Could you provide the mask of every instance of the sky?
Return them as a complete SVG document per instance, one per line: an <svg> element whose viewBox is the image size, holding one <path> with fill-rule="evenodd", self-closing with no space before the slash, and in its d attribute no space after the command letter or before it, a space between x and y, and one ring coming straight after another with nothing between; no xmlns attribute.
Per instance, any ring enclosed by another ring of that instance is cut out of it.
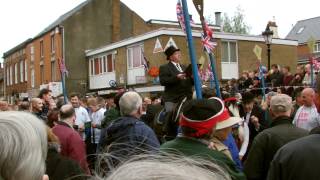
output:
<svg viewBox="0 0 320 180"><path fill-rule="evenodd" d="M60 16L86 0L0 0L0 20L1 24L0 35L0 61L1 63L3 53L7 51L26 40L33 37L41 31ZM293 1L269 0L264 2L251 0L204 0L205 11L204 12L205 16L214 16L214 12L218 11L232 16L238 6L244 11L245 17L245 21L251 28L250 33L255 35L260 34L265 28L268 21L275 20L278 26L279 36L284 39L295 23L299 20L320 16L318 12L319 2L313 0ZM133 10L139 14L144 20L155 19L176 20L176 13L175 8L176 0L120 0ZM191 0L187 0L189 9L189 13L193 15L193 19L197 22L199 22L197 14Z"/></svg>

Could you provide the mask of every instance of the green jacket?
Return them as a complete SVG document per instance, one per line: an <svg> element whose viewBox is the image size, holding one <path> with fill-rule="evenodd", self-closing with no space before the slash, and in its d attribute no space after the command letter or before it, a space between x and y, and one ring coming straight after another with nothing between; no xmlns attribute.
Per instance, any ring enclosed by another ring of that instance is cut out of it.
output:
<svg viewBox="0 0 320 180"><path fill-rule="evenodd" d="M226 170L230 175L232 179L237 180L244 180L246 179L245 174L237 170L235 163L231 160L224 154L218 151L214 150L208 148L207 145L195 139L182 137L177 137L177 138L171 141L165 143L161 145L160 150L164 152L173 153L181 153L186 156L196 156L205 159L205 160L212 159L212 161L218 164Z"/></svg>
<svg viewBox="0 0 320 180"><path fill-rule="evenodd" d="M119 110L116 109L116 108L112 108L108 110L105 113L105 117L101 124L102 129L103 128L106 128L110 123L111 121L116 119L120 117L121 116Z"/></svg>

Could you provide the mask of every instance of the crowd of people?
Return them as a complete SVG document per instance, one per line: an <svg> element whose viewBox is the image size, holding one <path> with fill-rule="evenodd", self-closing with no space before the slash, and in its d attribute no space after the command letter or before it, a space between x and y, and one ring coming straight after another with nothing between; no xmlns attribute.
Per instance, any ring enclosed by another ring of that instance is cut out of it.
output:
<svg viewBox="0 0 320 180"><path fill-rule="evenodd" d="M112 180L123 179L234 179L317 179L320 175L316 165L320 158L317 153L320 149L320 118L317 106L319 88L311 83L309 70L298 65L296 75L291 75L289 67L283 67L280 72L278 65L273 65L271 70L264 73L268 89L265 96L261 92L261 79L258 72L244 72L240 80L230 80L222 90L222 97L217 97L214 89L202 87L202 99L197 99L192 91L193 79L184 73L185 67L179 63L181 57L179 48L169 47L165 52L168 62L160 67L160 83L166 88L161 96L141 96L138 92L122 89L112 96L105 98L97 96L83 96L77 93L70 93L67 102L63 96L53 97L50 90L42 89L37 97L18 101L14 106L0 100L0 180L69 179L108 179Z"/></svg>

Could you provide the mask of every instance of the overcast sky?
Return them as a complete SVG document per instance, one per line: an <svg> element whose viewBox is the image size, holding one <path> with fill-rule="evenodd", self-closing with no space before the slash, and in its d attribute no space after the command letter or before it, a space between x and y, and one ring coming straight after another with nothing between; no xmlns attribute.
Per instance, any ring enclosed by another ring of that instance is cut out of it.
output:
<svg viewBox="0 0 320 180"><path fill-rule="evenodd" d="M33 37L61 15L70 10L85 0L0 0L0 20L1 24L0 43L0 52L1 58L4 53L25 40ZM299 20L320 16L318 8L320 3L314 0L294 1L268 0L264 5L264 1L242 0L204 0L205 8L205 15L213 14L217 11L224 13L228 13L229 16L232 16L238 5L244 10L246 23L251 27L251 34L260 34L265 28L267 22L275 17L280 37L283 38L287 35L294 24ZM144 20L157 19L176 20L176 15L175 8L176 0L120 0L140 15ZM196 22L199 21L195 10L192 4L192 0L187 0L190 11L193 15Z"/></svg>

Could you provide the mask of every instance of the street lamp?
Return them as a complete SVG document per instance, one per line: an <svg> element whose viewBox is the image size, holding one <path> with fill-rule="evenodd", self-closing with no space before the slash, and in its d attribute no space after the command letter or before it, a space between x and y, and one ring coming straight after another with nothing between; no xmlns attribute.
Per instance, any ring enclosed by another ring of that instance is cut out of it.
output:
<svg viewBox="0 0 320 180"><path fill-rule="evenodd" d="M270 46L272 42L273 32L274 31L270 30L270 28L269 24L268 24L264 32L262 32L262 36L264 37L265 42L267 46L267 50L268 62L268 72L270 69L270 50L271 52Z"/></svg>

